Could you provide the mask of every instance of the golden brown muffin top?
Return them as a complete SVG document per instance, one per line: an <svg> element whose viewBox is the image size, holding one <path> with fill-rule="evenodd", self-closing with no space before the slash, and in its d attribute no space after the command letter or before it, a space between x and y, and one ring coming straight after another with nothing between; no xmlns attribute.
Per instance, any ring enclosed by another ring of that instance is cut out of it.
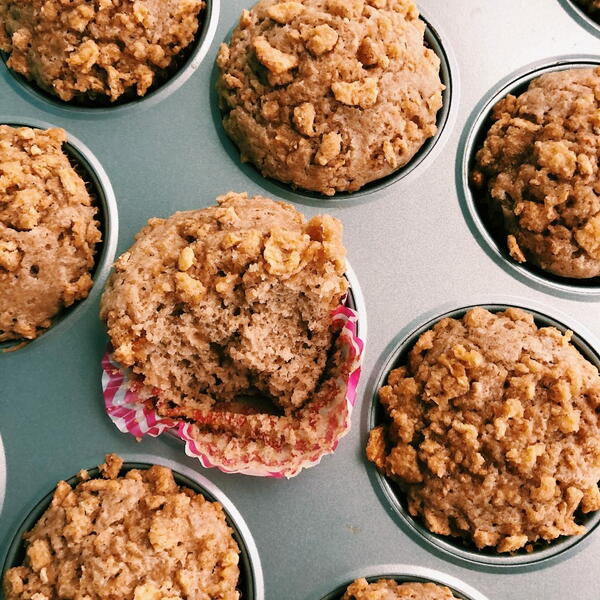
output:
<svg viewBox="0 0 600 600"><path fill-rule="evenodd" d="M577 523L577 513L600 510L600 426L597 415L600 404L600 379L597 368L587 361L570 342L571 332L563 334L554 327L537 327L531 314L514 308L494 314L480 307L468 311L462 319L443 318L420 338L410 352L408 363L392 371L378 395L390 422L371 430L366 456L386 475L398 483L407 497L409 513L422 518L427 528L436 534L465 537L480 549L489 546L500 552L512 552L540 541L585 532L585 528Z"/></svg>
<svg viewBox="0 0 600 600"><path fill-rule="evenodd" d="M241 150L242 159L254 163L264 175L307 189L331 195L339 191L354 191L371 181L388 175L409 161L425 141L436 133L436 113L442 105L442 86L439 74L440 61L433 51L425 47L423 42L425 26L412 0L313 0L294 1L261 0L249 11L245 10L229 44L221 47L217 61L220 71L218 85L226 130Z"/></svg>
<svg viewBox="0 0 600 600"><path fill-rule="evenodd" d="M62 147L68 136L63 129L44 130L0 125L0 290L0 341L23 338L33 339L50 326L52 318L64 307L87 296L93 283L90 272L94 264L94 249L101 236L95 216L97 211L82 179L71 164Z"/></svg>
<svg viewBox="0 0 600 600"><path fill-rule="evenodd" d="M79 473L80 482L72 489L64 480L58 484L50 506L31 531L25 534L26 557L23 565L8 570L4 577L4 589L7 600L57 600L61 598L144 600L178 599L203 600L208 597L226 600L240 600L237 592L239 551L220 504L207 501L201 494L177 485L169 468L154 465L147 470L133 469L118 478L123 460L115 455L107 455L99 478L90 478L86 470Z"/></svg>

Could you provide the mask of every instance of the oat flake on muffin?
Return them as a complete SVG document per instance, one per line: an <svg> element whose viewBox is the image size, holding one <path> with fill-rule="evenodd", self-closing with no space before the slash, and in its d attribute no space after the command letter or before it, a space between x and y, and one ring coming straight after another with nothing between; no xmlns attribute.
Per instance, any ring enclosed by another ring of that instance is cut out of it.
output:
<svg viewBox="0 0 600 600"><path fill-rule="evenodd" d="M515 307L496 314L477 307L460 319L444 318L419 338L409 355L408 364L392 371L378 396L390 421L371 431L366 454L382 473L398 483L407 500L410 514L421 517L428 529L437 534L470 539L478 548L493 547L499 552L511 552L562 536L581 534L586 529L577 522L579 514L600 510L598 483L600 476L600 378L597 370L569 341L572 333L563 334L554 327L537 328L532 315Z"/></svg>
<svg viewBox="0 0 600 600"><path fill-rule="evenodd" d="M431 583L407 582L399 583L394 580L386 579L381 579L372 583L367 582L363 577L354 581L347 589L341 600L453 600L456 598L447 587Z"/></svg>
<svg viewBox="0 0 600 600"><path fill-rule="evenodd" d="M490 205L504 223L509 253L518 262L529 262L555 275L576 278L588 278L600 275L600 181L599 177L600 143L600 67L564 70L545 74L532 81L526 91L518 97L509 94L493 108L491 126L482 148L478 151L472 179L475 185L488 191Z"/></svg>
<svg viewBox="0 0 600 600"><path fill-rule="evenodd" d="M311 0L295 1L261 0L249 11L245 10L229 44L221 46L217 61L220 71L218 83L225 130L240 148L242 160L252 162L265 175L296 186L330 195L343 191L356 191L367 183L390 174L407 163L427 139L436 133L436 113L442 105L442 86L439 74L440 60L423 42L425 26L412 0Z"/></svg>
<svg viewBox="0 0 600 600"><path fill-rule="evenodd" d="M82 179L76 172L62 148L67 139L66 131L59 129L41 130L0 125L0 341L24 338L33 339L50 326L51 320L62 309L87 296L93 283L90 272L94 264L94 250L101 237L95 217L97 211Z"/></svg>
<svg viewBox="0 0 600 600"><path fill-rule="evenodd" d="M84 598L88 600L162 600L218 598L222 600L239 600L240 596L236 588L239 577L239 550L220 503L207 501L201 494L177 485L170 469L155 465L146 470L133 469L118 478L123 461L117 455L107 455L99 478L90 478L86 470L79 473L80 482L72 489L64 480L58 483L50 506L31 530L25 534L25 559L23 565L9 569L4 576L5 600L57 600L61 598Z"/></svg>
<svg viewBox="0 0 600 600"><path fill-rule="evenodd" d="M112 102L134 88L138 96L144 96L155 80L193 40L198 29L198 16L205 3L201 0L99 0L72 0L68 2L57 0L0 0L0 48L9 54L8 66L62 100L69 101L76 97L108 97Z"/></svg>

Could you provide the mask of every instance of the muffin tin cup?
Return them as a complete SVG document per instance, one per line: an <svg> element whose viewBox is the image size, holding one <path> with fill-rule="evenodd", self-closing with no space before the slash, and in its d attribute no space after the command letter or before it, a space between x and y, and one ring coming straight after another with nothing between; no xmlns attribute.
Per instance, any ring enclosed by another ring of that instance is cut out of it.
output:
<svg viewBox="0 0 600 600"><path fill-rule="evenodd" d="M264 600L265 595L262 568L258 551L251 533L242 516L223 492L213 483L193 470L179 463L161 457L143 454L123 454L124 461L123 470L146 469L153 465L161 465L171 469L178 485L186 487L202 494L207 500L219 502L223 507L228 525L233 529L233 535L240 549L240 573L239 588L241 592L241 600ZM33 507L15 531L3 562L2 576L9 568L22 564L25 557L25 545L21 536L31 529L50 505L54 493L53 489ZM87 469L93 479L100 475L98 467ZM78 483L77 475L66 480L72 487Z"/></svg>
<svg viewBox="0 0 600 600"><path fill-rule="evenodd" d="M518 95L524 92L532 80L544 74L574 68L596 67L600 65L600 57L592 55L565 55L546 59L531 64L518 70L501 81L482 99L468 119L467 125L460 140L456 163L457 185L461 207L468 224L477 241L486 253L502 268L522 282L527 284L535 289L571 299L594 301L600 300L600 276L588 280L564 278L550 274L528 263L519 264L510 257L506 248L506 234L500 235L490 230L486 209L486 194L476 194L470 185L470 174L475 163L475 155L482 146L491 123L490 114L494 105L508 94Z"/></svg>
<svg viewBox="0 0 600 600"><path fill-rule="evenodd" d="M100 294L110 270L115 256L119 230L117 203L110 180L103 167L88 147L77 138L67 132L68 138L63 148L73 165L80 167L80 173L87 185L98 211L95 217L100 223L102 239L96 246L94 267L91 271L93 285L87 297L68 307L64 307L52 319L52 325L32 340L13 340L0 342L0 361L3 353L14 351L22 352L32 344L38 344L67 330L94 302ZM57 126L39 120L0 116L0 124L16 127L30 127L36 129L48 129Z"/></svg>
<svg viewBox="0 0 600 600"><path fill-rule="evenodd" d="M311 206L352 205L375 199L376 193L390 193L393 186L401 181L407 185L429 167L443 149L451 134L456 120L459 102L459 71L456 59L447 37L437 24L433 24L426 11L419 9L421 18L426 24L424 40L440 59L440 78L445 87L443 94L443 105L437 114L437 133L427 140L407 164L387 176L369 183L355 192L339 192L331 196L296 187L262 175L257 167L250 163L241 163L239 149L226 133L222 124L223 114L219 107L219 101L216 85L219 73L218 68L214 66L212 79L211 110L218 134L228 155L245 174L268 193L284 200ZM232 29L225 41L230 40Z"/></svg>
<svg viewBox="0 0 600 600"><path fill-rule="evenodd" d="M488 600L485 596L466 583L457 578L432 569L418 566L389 564L372 567L354 571L344 576L343 583L334 590L321 598L321 600L341 600L348 586L355 580L359 578L364 578L370 583L383 579L392 579L399 583L417 582L422 583L432 583L448 587L457 599L466 600ZM313 600L313 596L306 600Z"/></svg>
<svg viewBox="0 0 600 600"><path fill-rule="evenodd" d="M577 536L564 536L548 543L542 542L531 553L523 550L507 555L488 550L479 550L473 545L468 545L459 538L434 534L427 529L419 517L413 517L408 511L403 493L396 484L379 472L374 465L365 459L371 481L380 500L403 531L425 548L445 559L460 565L479 570L497 572L521 572L549 566L570 557L585 546L600 523L600 511L582 515L578 522L586 526L586 532ZM563 332L569 330L574 332L571 342L587 360L600 369L600 341L589 330L566 315L540 304L527 300L509 297L493 303L486 301L470 303L459 308L450 309L447 305L427 314L404 330L385 354L369 388L371 401L366 407L363 447L366 446L370 430L388 420L378 400L378 390L386 384L389 373L394 369L406 363L408 353L420 336L445 317L461 319L469 309L479 306L493 312L499 312L511 307L521 308L534 315L538 327L553 326Z"/></svg>
<svg viewBox="0 0 600 600"><path fill-rule="evenodd" d="M173 68L173 73L162 82L152 86L145 96L116 100L112 105L105 100L93 107L93 101L89 101L90 107L74 101L66 102L39 87L35 82L27 80L25 77L9 68L6 63L9 57L8 53L0 51L0 70L4 70L11 75L5 78L17 93L37 107L61 115L66 112L72 115L93 117L102 116L110 116L152 106L160 102L181 87L196 71L209 51L217 29L220 10L220 0L204 0L205 6L199 16L200 24L194 40L182 53L182 64Z"/></svg>
<svg viewBox="0 0 600 600"><path fill-rule="evenodd" d="M579 6L575 0L558 0L567 12L585 29L590 33L600 37L600 24L593 19Z"/></svg>
<svg viewBox="0 0 600 600"><path fill-rule="evenodd" d="M290 478L299 474L301 470L317 465L323 457L334 452L340 439L347 434L351 426L351 418L356 399L366 338L366 315L364 302L358 280L347 262L346 275L350 285L345 305L338 307L332 314L332 320L344 342L344 347L347 354L346 363L351 374L338 381L339 390L344 389L343 398L341 393L333 398L334 408L323 407L320 414L326 414L327 410L342 409L346 410L344 423L339 426L335 420L329 421L323 440L326 446L315 448L301 460L266 464L261 461L248 459L245 464L232 464L209 444L204 444L196 438L194 425L182 419L164 418L140 401L130 371L113 360L110 345L102 360L102 387L106 412L111 420L122 433L129 433L139 439L146 434L155 437L164 433L184 443L185 454L196 459L206 468L216 467L224 473L238 473L260 477Z"/></svg>

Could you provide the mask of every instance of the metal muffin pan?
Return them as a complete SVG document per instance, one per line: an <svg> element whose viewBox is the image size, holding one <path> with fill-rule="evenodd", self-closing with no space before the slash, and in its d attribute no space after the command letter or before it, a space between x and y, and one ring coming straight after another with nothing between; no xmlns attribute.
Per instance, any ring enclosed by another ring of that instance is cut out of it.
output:
<svg viewBox="0 0 600 600"><path fill-rule="evenodd" d="M95 103L91 100L75 98L69 102L65 102L28 79L7 67L8 53L0 51L0 69L7 72L9 83L26 99L39 106L47 104L58 110L79 111L83 114L98 114L120 110L138 109L141 103L146 107L161 101L180 87L193 75L210 49L218 24L220 8L220 0L204 0L205 5L200 15L200 24L194 40L166 70L164 75L158 74L156 80L144 97L138 97L134 92L126 93L113 103L107 98L100 99Z"/></svg>
<svg viewBox="0 0 600 600"><path fill-rule="evenodd" d="M165 436L140 440L119 432L105 415L100 384L100 361L106 345L105 330L97 315L98 297L91 299L74 327L52 330L20 352L0 354L0 430L6 453L6 495L0 518L0 565L26 509L52 489L61 478L100 461L106 452L116 452L128 458L135 452L167 459L198 472L215 484L232 500L253 533L263 569L266 600L318 600L355 576L370 575L369 565L402 564L438 571L476 589L490 600L564 599L599 600L600 574L596 568L600 537L595 531L573 552L543 568L501 569L463 562L406 532L389 504L382 503L364 455L365 436L375 379L398 341L426 321L446 311L482 302L521 303L568 324L572 318L591 330L591 337L577 329L587 341L600 336L597 297L559 294L514 276L478 242L464 215L457 166L462 164L461 136L472 129L476 107L513 72L552 56L600 54L598 40L567 13L560 1L541 0L492 2L488 0L423 0L418 4L438 32L446 50L452 49L460 72L460 98L456 103L456 122L445 127L446 143L428 166L422 165L410 176L364 197L370 202L310 199L276 188L240 163L236 148L223 143L220 119L214 112L214 63L219 45L253 0L222 1L217 32L204 60L186 82L159 102L144 100L122 108L83 110L36 99L16 85L12 76L0 64L0 111L24 121L38 120L60 126L85 142L106 170L116 194L120 220L118 254L126 250L147 219L213 204L215 197L232 189L296 202L307 217L326 212L343 220L348 256L362 289L369 321L369 338L351 431L341 440L336 452L289 481L224 474L215 469L204 470ZM393 568L378 573L400 573Z"/></svg>
<svg viewBox="0 0 600 600"><path fill-rule="evenodd" d="M374 199L376 194L402 180L406 182L415 177L429 166L443 149L451 133L457 116L460 88L459 68L453 51L447 37L440 28L436 20L432 21L426 12L422 10L421 17L426 26L424 36L425 44L434 51L440 60L440 78L445 88L442 94L443 105L437 114L437 133L428 139L408 163L387 176L369 183L355 192L341 192L331 196L293 186L268 177L263 177L257 168L251 163L241 165L239 150L223 129L222 122L223 114L219 107L219 99L215 87L218 76L218 69L215 65L213 76L212 113L222 142L231 158L239 163L247 175L257 183L265 188L266 192L288 201L317 206L330 205L334 203L352 204ZM224 40L229 43L233 31L233 27Z"/></svg>
<svg viewBox="0 0 600 600"><path fill-rule="evenodd" d="M455 578L431 569L406 565L382 565L361 570L346 575L344 583L325 596L320 600L340 600L349 585L358 578L364 578L370 583L383 579L392 579L399 583L415 582L422 583L432 583L448 587L456 599L467 600L487 600L484 596L470 586Z"/></svg>
<svg viewBox="0 0 600 600"><path fill-rule="evenodd" d="M232 528L234 537L240 549L240 572L239 589L243 598L251 600L264 600L264 584L259 556L252 536L242 517L225 495L211 482L187 467L154 456L130 455L124 462L121 474L134 469L144 470L153 465L159 464L170 468L173 472L176 483L203 495L206 499L212 502L218 501L223 507L228 525ZM25 544L22 536L32 529L35 524L49 507L54 494L54 488L36 504L26 516L16 531L11 542L4 561L3 572L12 567L21 565L25 559ZM87 468L91 478L99 478L99 467ZM77 475L65 480L72 488L79 482Z"/></svg>
<svg viewBox="0 0 600 600"><path fill-rule="evenodd" d="M591 18L591 17L576 0L559 0L564 7L584 28L600 37L600 23Z"/></svg>
<svg viewBox="0 0 600 600"><path fill-rule="evenodd" d="M420 518L414 517L408 511L403 493L395 483L383 475L371 464L372 478L380 497L394 512L401 527L421 542L451 559L469 566L482 566L489 569L508 570L517 570L524 567L533 568L545 567L558 560L564 560L579 549L581 545L587 542L600 523L600 511L578 516L578 523L586 527L586 532L578 536L564 536L549 543L538 542L531 553L523 550L510 554L501 554L489 549L480 550L459 538L434 534L425 527ZM407 335L403 337L389 354L375 382L365 437L372 428L389 421L378 399L378 390L386 384L390 372L407 363L409 353L421 335L430 329L443 318L461 319L469 309L480 306L494 313L503 311L510 307L522 308L534 316L537 327L554 327L563 332L570 330L574 332L572 343L586 359L600 369L600 341L582 326L565 315L555 318L548 313L549 308L535 307L518 301L510 304L481 302L443 312L421 324Z"/></svg>
<svg viewBox="0 0 600 600"><path fill-rule="evenodd" d="M600 298L600 277L595 277L587 280L567 278L552 275L528 263L519 264L509 256L506 246L506 233L502 231L495 231L487 213L487 200L484 194L478 195L469 183L470 174L475 165L475 157L478 150L482 147L491 123L491 112L496 103L509 94L517 96L525 92L532 81L545 74L575 68L600 67L600 55L572 55L545 59L520 69L505 79L482 100L483 107L476 107L474 120L471 128L465 131L462 143L462 163L459 168L461 200L463 204L463 210L473 232L486 251L508 271L535 286L543 286L551 293Z"/></svg>
<svg viewBox="0 0 600 600"><path fill-rule="evenodd" d="M118 214L116 200L111 183L103 167L88 147L68 132L68 141L62 146L74 168L83 179L98 211L95 218L99 223L102 237L95 250L95 263L91 273L94 282L87 297L61 310L52 320L52 325L36 338L21 346L22 340L0 342L0 352L14 349L19 352L49 335L55 335L71 325L100 294L111 268L115 255L118 238ZM22 119L18 117L4 117L0 115L0 124L16 127L31 127L37 129L48 129L55 125L33 119Z"/></svg>

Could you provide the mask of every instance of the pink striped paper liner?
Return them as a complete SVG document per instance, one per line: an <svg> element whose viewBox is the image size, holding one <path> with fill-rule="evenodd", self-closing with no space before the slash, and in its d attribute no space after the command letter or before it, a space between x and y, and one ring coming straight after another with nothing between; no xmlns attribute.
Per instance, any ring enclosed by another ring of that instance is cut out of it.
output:
<svg viewBox="0 0 600 600"><path fill-rule="evenodd" d="M199 460L200 464L207 468L215 467L226 473L242 473L248 475L279 478L296 476L302 469L317 465L323 456L334 452L339 440L350 430L352 410L354 406L361 370L360 366L364 344L357 334L358 314L347 306L341 306L332 313L332 327L340 330L338 340L343 352L346 377L338 377L332 384L337 393L331 406L323 408L319 415L327 425L322 444L304 453L282 462L265 462L259 453L249 456L243 461L230 462L218 449L216 444L204 439L212 434L202 434L194 424L181 419L163 418L144 404L137 395L135 375L112 359L110 346L102 360L102 383L106 412L120 432L133 434L137 439L147 435L155 437L168 430L184 441L186 455Z"/></svg>

